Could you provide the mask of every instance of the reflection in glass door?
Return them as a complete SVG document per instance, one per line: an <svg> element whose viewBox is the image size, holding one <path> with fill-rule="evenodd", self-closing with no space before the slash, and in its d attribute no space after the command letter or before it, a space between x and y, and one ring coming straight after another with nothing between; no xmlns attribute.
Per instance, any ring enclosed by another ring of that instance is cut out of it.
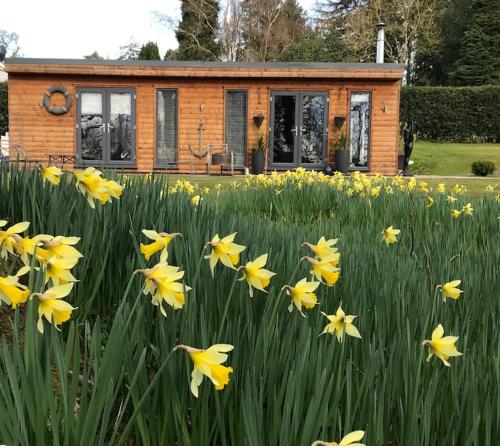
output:
<svg viewBox="0 0 500 446"><path fill-rule="evenodd" d="M135 165L135 126L134 91L130 89L104 88L80 88L78 92L77 112L78 118L77 127L78 163L84 166L125 167Z"/></svg>
<svg viewBox="0 0 500 446"><path fill-rule="evenodd" d="M323 93L295 92L274 92L271 99L272 106L271 127L271 156L270 163L271 167L280 167L287 168L301 166L314 168L323 166L325 157L327 140L327 94Z"/></svg>

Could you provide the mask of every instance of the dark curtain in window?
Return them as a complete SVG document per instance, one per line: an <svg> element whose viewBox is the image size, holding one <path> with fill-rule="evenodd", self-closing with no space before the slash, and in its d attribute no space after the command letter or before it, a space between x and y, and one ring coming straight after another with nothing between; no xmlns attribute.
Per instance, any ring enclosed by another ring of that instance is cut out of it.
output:
<svg viewBox="0 0 500 446"><path fill-rule="evenodd" d="M226 144L228 145L228 149L232 151L234 155L234 161L236 166L242 166L246 165L245 155L246 151L247 114L247 91L227 91L226 102L226 132Z"/></svg>
<svg viewBox="0 0 500 446"><path fill-rule="evenodd" d="M157 145L156 149L157 151L156 164L161 167L169 164L176 163L178 154L177 145L177 107L178 95L176 90L157 90Z"/></svg>

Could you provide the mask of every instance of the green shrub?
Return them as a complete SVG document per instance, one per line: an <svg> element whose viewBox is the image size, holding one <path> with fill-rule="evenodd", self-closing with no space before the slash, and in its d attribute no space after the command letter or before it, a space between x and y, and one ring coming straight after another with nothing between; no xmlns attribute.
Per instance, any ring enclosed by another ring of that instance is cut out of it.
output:
<svg viewBox="0 0 500 446"><path fill-rule="evenodd" d="M402 124L412 121L416 124L419 140L435 141L484 143L485 142L500 142L500 86L482 86L480 87L404 87L401 92L400 117Z"/></svg>
<svg viewBox="0 0 500 446"><path fill-rule="evenodd" d="M3 83L0 83L0 135L4 135L8 130L8 86L7 82Z"/></svg>
<svg viewBox="0 0 500 446"><path fill-rule="evenodd" d="M495 166L493 162L485 160L480 160L472 163L471 168L473 174L477 176L485 176L493 174L495 170Z"/></svg>

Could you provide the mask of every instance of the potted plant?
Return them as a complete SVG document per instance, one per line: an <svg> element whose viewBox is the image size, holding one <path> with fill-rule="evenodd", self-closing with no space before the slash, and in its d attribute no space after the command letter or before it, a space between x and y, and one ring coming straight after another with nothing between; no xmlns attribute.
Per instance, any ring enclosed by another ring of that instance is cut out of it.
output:
<svg viewBox="0 0 500 446"><path fill-rule="evenodd" d="M350 150L348 147L348 140L346 134L343 129L339 134L339 135L335 143L335 166L336 170L345 174L349 171L350 157Z"/></svg>
<svg viewBox="0 0 500 446"><path fill-rule="evenodd" d="M261 174L264 172L265 160L265 147L266 143L263 133L258 133L256 141L256 149L253 150L252 155L252 174Z"/></svg>

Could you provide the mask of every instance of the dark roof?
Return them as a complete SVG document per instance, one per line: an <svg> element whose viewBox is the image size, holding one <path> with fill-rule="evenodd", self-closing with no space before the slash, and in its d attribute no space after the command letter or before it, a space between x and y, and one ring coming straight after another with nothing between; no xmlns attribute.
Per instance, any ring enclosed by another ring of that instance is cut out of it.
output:
<svg viewBox="0 0 500 446"><path fill-rule="evenodd" d="M79 59L23 58L7 58L5 62L8 64L59 65L84 65L136 67L193 68L243 68L263 69L267 68L284 69L333 69L338 70L367 69L388 70L403 69L405 65L389 63L319 63L299 62L218 62L196 61L159 61L137 60L101 60Z"/></svg>

